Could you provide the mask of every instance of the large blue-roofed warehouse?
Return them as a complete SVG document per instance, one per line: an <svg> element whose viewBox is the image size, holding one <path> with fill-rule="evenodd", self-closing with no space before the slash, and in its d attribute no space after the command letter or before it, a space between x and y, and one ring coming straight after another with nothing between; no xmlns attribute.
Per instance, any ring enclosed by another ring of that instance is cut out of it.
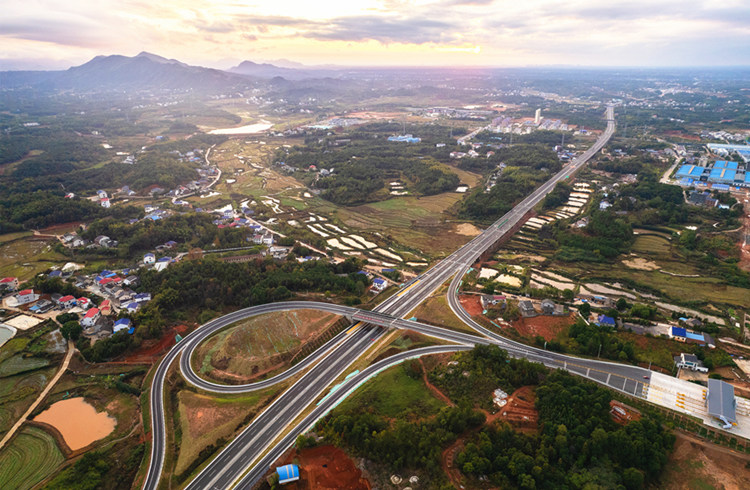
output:
<svg viewBox="0 0 750 490"><path fill-rule="evenodd" d="M279 484L284 484L299 480L299 469L297 465L292 464L288 464L276 468L276 471L279 477Z"/></svg>
<svg viewBox="0 0 750 490"><path fill-rule="evenodd" d="M746 166L734 161L727 161L719 160L704 167L699 165L687 164L682 164L674 175L674 178L679 180L686 185L692 185L699 182L706 182L719 185L750 186L750 173Z"/></svg>

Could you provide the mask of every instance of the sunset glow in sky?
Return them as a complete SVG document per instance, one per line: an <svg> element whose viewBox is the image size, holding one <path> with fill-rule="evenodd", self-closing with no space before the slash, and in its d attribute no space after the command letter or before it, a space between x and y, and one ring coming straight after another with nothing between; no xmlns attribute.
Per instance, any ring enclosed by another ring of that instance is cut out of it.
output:
<svg viewBox="0 0 750 490"><path fill-rule="evenodd" d="M747 0L452 0L351 0L341 1L163 0L156 2L133 0L66 1L52 0L4 0L0 22L0 69L63 68L82 63L99 54L134 55L143 50L193 64L226 68L242 60L273 60L283 58L307 64L372 65L463 65L514 66L537 65L629 66L750 65L750 5Z"/></svg>

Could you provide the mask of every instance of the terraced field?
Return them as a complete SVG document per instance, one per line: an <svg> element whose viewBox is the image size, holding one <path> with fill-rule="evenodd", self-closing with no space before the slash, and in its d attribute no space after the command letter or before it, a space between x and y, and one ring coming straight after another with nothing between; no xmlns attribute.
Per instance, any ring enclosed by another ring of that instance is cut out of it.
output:
<svg viewBox="0 0 750 490"><path fill-rule="evenodd" d="M48 360L40 358L25 358L19 355L16 355L6 360L0 364L0 378L38 369L46 366L50 363Z"/></svg>
<svg viewBox="0 0 750 490"><path fill-rule="evenodd" d="M0 488L9 489L26 489L31 488L50 474L64 461L64 457L57 445L53 437L41 429L34 427L27 427L21 431L5 449L0 454Z"/></svg>

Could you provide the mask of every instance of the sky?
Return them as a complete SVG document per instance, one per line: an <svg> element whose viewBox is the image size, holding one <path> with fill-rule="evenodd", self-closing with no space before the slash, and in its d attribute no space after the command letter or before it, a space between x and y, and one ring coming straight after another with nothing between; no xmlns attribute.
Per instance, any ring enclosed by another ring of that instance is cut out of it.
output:
<svg viewBox="0 0 750 490"><path fill-rule="evenodd" d="M750 66L750 1L746 0L265 0L152 0L4 0L0 20L0 69L60 69L81 64L98 55L121 54L130 56L146 51L192 64L225 69L243 60L264 61L284 59L311 65L328 64L366 66L533 66L556 65L589 66Z"/></svg>

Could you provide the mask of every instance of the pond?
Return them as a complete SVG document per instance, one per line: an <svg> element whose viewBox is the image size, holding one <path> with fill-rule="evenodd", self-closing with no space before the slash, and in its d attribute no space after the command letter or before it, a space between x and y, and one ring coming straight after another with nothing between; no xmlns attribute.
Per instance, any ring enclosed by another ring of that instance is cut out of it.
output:
<svg viewBox="0 0 750 490"><path fill-rule="evenodd" d="M116 420L105 412L97 412L95 408L81 397L77 397L59 401L53 404L46 410L38 415L34 420L40 422L46 423L56 428L62 435L67 445L74 451L87 446L93 442L109 435L115 428Z"/></svg>
<svg viewBox="0 0 750 490"><path fill-rule="evenodd" d="M0 347L6 343L10 339L15 335L16 329L12 327L2 324L0 324Z"/></svg>

